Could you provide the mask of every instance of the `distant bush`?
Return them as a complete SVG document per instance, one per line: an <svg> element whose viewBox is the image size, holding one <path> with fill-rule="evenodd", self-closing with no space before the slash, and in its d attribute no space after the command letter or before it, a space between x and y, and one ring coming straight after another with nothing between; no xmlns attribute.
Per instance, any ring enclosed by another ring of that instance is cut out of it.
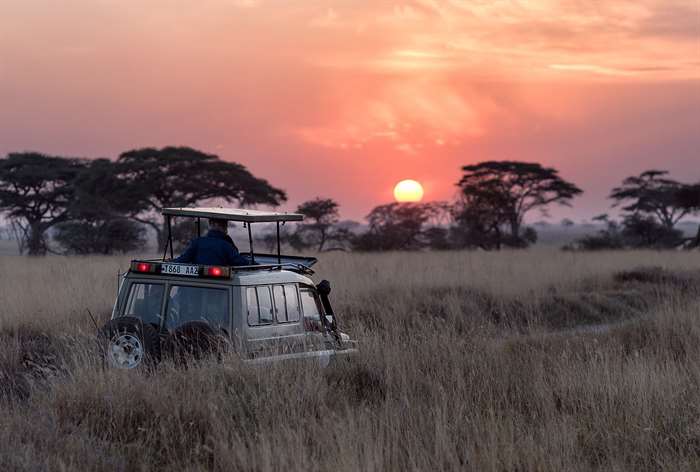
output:
<svg viewBox="0 0 700 472"><path fill-rule="evenodd" d="M655 218L638 214L626 215L622 224L622 236L626 246L633 248L672 248L677 246L683 241L683 232L674 228L670 228L658 222Z"/></svg>
<svg viewBox="0 0 700 472"><path fill-rule="evenodd" d="M601 215L597 220L605 222L606 226L595 234L585 236L577 240L573 245L569 245L564 249L599 250L624 249L640 249L644 248L667 249L679 246L683 241L682 231L663 225L651 216L639 214L629 214L624 217L621 224L614 220L609 220L606 215Z"/></svg>
<svg viewBox="0 0 700 472"><path fill-rule="evenodd" d="M114 219L105 221L94 222L86 221L71 221L58 225L53 238L70 254L99 254L108 255L118 253L124 253L138 249L145 244L145 229L142 225L126 219Z"/></svg>
<svg viewBox="0 0 700 472"><path fill-rule="evenodd" d="M368 231L356 237L353 242L354 248L358 250L365 251L414 250L430 247L431 240L437 244L447 244L447 235L431 225L431 220L437 218L443 210L442 204L435 202L430 203L393 203L379 206L373 209L367 217L369 224Z"/></svg>

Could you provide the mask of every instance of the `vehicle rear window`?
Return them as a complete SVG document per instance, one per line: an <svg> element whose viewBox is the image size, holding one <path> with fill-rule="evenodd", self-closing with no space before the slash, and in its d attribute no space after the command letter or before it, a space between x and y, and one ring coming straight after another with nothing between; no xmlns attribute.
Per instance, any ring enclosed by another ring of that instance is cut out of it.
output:
<svg viewBox="0 0 700 472"><path fill-rule="evenodd" d="M299 302L295 285L275 285L273 288L273 292L275 304L277 322L280 323L294 322L299 320Z"/></svg>
<svg viewBox="0 0 700 472"><path fill-rule="evenodd" d="M133 283L130 288L129 294L123 316L133 316L138 318L147 323L155 324L159 326L161 321L161 308L164 290L164 285L160 284L140 283Z"/></svg>
<svg viewBox="0 0 700 472"><path fill-rule="evenodd" d="M176 285L170 286L166 316L166 326L171 330L191 321L206 321L214 328L227 329L229 322L229 303L228 290L207 288L191 286Z"/></svg>
<svg viewBox="0 0 700 472"><path fill-rule="evenodd" d="M317 295L315 291L311 289L307 288L303 288L298 292L300 293L301 303L303 310L304 316L308 318L319 319L322 312L322 309Z"/></svg>
<svg viewBox="0 0 700 472"><path fill-rule="evenodd" d="M250 287L246 289L246 293L248 310L248 324L251 326L265 325L273 323L273 305L269 286L259 286L257 287Z"/></svg>

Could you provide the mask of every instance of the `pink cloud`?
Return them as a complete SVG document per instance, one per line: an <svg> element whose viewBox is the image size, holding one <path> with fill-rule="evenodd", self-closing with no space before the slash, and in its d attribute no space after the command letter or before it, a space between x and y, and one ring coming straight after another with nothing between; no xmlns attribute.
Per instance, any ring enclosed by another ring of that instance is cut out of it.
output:
<svg viewBox="0 0 700 472"><path fill-rule="evenodd" d="M188 144L240 162L289 192L293 203L322 194L338 198L348 216L358 217L390 197L395 182L409 177L424 181L427 198L450 198L462 164L480 160L505 158L539 160L558 167L588 192L576 207L587 210L606 206L605 192L626 175L663 164L690 179L697 179L697 118L700 71L695 23L700 7L696 1L621 0L601 2L566 0L456 2L435 0L331 2L278 2L251 0L206 0L173 6L169 0L137 2L75 0L70 2L16 2L3 7L0 29L0 152L34 149L59 154L112 157L125 149L148 145Z"/></svg>

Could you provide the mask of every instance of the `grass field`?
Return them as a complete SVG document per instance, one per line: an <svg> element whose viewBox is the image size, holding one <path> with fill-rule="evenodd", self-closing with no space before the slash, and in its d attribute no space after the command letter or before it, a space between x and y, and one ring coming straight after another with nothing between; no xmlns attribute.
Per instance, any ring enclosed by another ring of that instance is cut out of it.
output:
<svg viewBox="0 0 700 472"><path fill-rule="evenodd" d="M315 278L333 281L332 299L344 330L362 343L359 359L323 370L313 364L280 365L264 369L244 367L233 358L184 370L166 363L153 374L104 370L93 342L94 328L85 310L89 308L104 323L115 295L117 271L127 268L127 258L0 258L0 470L344 470L473 470L477 471L700 470L700 253L660 252L565 253L558 251L536 250L500 253L332 254L323 257Z"/></svg>

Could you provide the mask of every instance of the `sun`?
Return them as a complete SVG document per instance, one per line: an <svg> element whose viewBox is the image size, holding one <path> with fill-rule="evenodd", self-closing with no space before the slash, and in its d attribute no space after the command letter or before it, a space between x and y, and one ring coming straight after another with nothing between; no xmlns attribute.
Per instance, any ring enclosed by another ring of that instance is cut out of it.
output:
<svg viewBox="0 0 700 472"><path fill-rule="evenodd" d="M394 188L394 196L397 202L419 202L423 199L424 191L422 185L415 180L407 179L408 180L403 180L396 184Z"/></svg>

